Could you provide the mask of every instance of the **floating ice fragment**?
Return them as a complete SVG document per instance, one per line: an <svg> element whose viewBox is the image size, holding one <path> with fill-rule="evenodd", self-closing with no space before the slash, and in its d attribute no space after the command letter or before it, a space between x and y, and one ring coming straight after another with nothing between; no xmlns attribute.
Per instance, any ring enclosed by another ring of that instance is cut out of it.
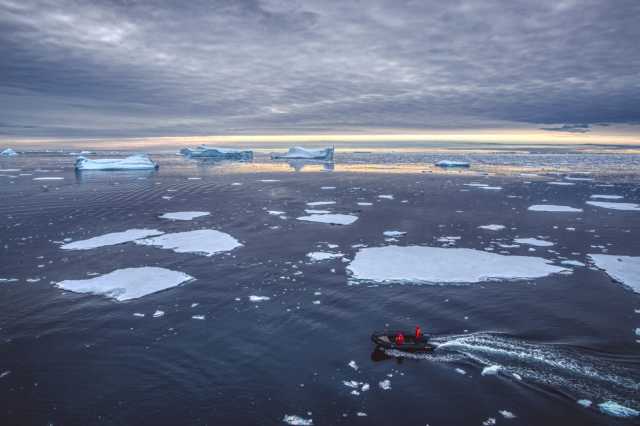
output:
<svg viewBox="0 0 640 426"><path fill-rule="evenodd" d="M265 183L271 183L278 182L281 180L277 179L262 179L258 181Z"/></svg>
<svg viewBox="0 0 640 426"><path fill-rule="evenodd" d="M578 404L586 408L590 407L592 405L592 401L587 399L581 399L577 401Z"/></svg>
<svg viewBox="0 0 640 426"><path fill-rule="evenodd" d="M0 379L1 379L9 375L11 372L10 370L6 370L1 373L0 374Z"/></svg>
<svg viewBox="0 0 640 426"><path fill-rule="evenodd" d="M470 249L447 248L416 246L386 246L360 249L347 268L354 280L394 283L422 283L426 284L453 283L473 283L494 280L511 280L542 277L567 270L551 264L548 260L536 257L520 256L509 256Z"/></svg>
<svg viewBox="0 0 640 426"><path fill-rule="evenodd" d="M607 401L602 403L598 404L600 411L611 416L624 418L633 417L640 415L640 412L634 409L623 406L613 401Z"/></svg>
<svg viewBox="0 0 640 426"><path fill-rule="evenodd" d="M87 293L105 296L120 301L135 299L163 290L177 286L194 278L184 273L158 267L138 267L121 269L93 278L82 280L65 280L55 284L58 288L79 293Z"/></svg>
<svg viewBox="0 0 640 426"><path fill-rule="evenodd" d="M249 300L252 302L257 302L266 301L270 300L270 297L266 296L249 295Z"/></svg>
<svg viewBox="0 0 640 426"><path fill-rule="evenodd" d="M174 220L181 220L186 221L194 219L200 217L210 215L210 212L200 211L185 211L181 212L173 212L165 213L158 217L165 219Z"/></svg>
<svg viewBox="0 0 640 426"><path fill-rule="evenodd" d="M370 202L358 202L357 205L362 206L371 206L374 204Z"/></svg>
<svg viewBox="0 0 640 426"><path fill-rule="evenodd" d="M390 380L386 379L387 380L380 381L378 384L381 389L386 390L390 390L391 388L391 384Z"/></svg>
<svg viewBox="0 0 640 426"><path fill-rule="evenodd" d="M402 231L384 231L383 234L384 236L389 237L398 237L402 236L406 234L406 232Z"/></svg>
<svg viewBox="0 0 640 426"><path fill-rule="evenodd" d="M143 313L133 313L133 316L138 317L145 317L145 314Z"/></svg>
<svg viewBox="0 0 640 426"><path fill-rule="evenodd" d="M547 247L552 246L555 244L552 242L534 238L517 238L513 241L519 244L532 245L532 246Z"/></svg>
<svg viewBox="0 0 640 426"><path fill-rule="evenodd" d="M633 203L609 202L587 201L586 204L597 207L608 209L624 211L640 211L640 205Z"/></svg>
<svg viewBox="0 0 640 426"><path fill-rule="evenodd" d="M478 228L487 230L496 231L502 230L506 228L505 227L504 225L492 224L488 224L490 225L486 225L478 226Z"/></svg>
<svg viewBox="0 0 640 426"><path fill-rule="evenodd" d="M585 264L579 261L575 260L564 260L560 262L561 264L571 266L584 267L585 265Z"/></svg>
<svg viewBox="0 0 640 426"><path fill-rule="evenodd" d="M621 199L624 197L619 195L599 194L594 194L590 196L590 198L599 199L607 199L612 200Z"/></svg>
<svg viewBox="0 0 640 426"><path fill-rule="evenodd" d="M505 410L500 410L499 412L503 417L507 419L512 419L517 417L511 412L506 410Z"/></svg>
<svg viewBox="0 0 640 426"><path fill-rule="evenodd" d="M161 317L165 315L165 312L161 310L157 310L152 314L153 318L157 318Z"/></svg>
<svg viewBox="0 0 640 426"><path fill-rule="evenodd" d="M500 365L492 365L482 369L481 375L484 376L493 375L497 375L498 373L502 368Z"/></svg>
<svg viewBox="0 0 640 426"><path fill-rule="evenodd" d="M496 419L491 417L489 418L488 418L484 421L482 423L483 426L491 426L496 424Z"/></svg>
<svg viewBox="0 0 640 426"><path fill-rule="evenodd" d="M462 375L466 375L466 371L460 368L456 368L455 371L460 374Z"/></svg>
<svg viewBox="0 0 640 426"><path fill-rule="evenodd" d="M394 198L394 196L392 195L378 195L378 198L382 199L386 199L393 200Z"/></svg>
<svg viewBox="0 0 640 426"><path fill-rule="evenodd" d="M636 293L640 293L640 257L622 256L599 254L589 254L588 256L594 263L596 267L603 270L614 280L630 288Z"/></svg>
<svg viewBox="0 0 640 426"><path fill-rule="evenodd" d="M357 371L359 369L357 363L353 360L351 360L348 364L348 366L352 368Z"/></svg>
<svg viewBox="0 0 640 426"><path fill-rule="evenodd" d="M330 214L331 212L330 210L326 210L310 209L305 209L305 213L308 214Z"/></svg>
<svg viewBox="0 0 640 426"><path fill-rule="evenodd" d="M322 186L321 189L324 190L332 190L337 188L334 186Z"/></svg>
<svg viewBox="0 0 640 426"><path fill-rule="evenodd" d="M63 177L37 177L32 179L35 181L41 181L58 180L62 180L65 178Z"/></svg>
<svg viewBox="0 0 640 426"><path fill-rule="evenodd" d="M334 201L316 201L314 202L307 202L306 204L310 206L314 206L329 205L333 205L337 203Z"/></svg>
<svg viewBox="0 0 640 426"><path fill-rule="evenodd" d="M313 424L313 420L311 419L306 419L299 416L293 415L284 415L283 422L294 426L312 426Z"/></svg>
<svg viewBox="0 0 640 426"><path fill-rule="evenodd" d="M306 255L311 259L311 260L315 262L339 258L343 257L345 255L342 253L320 252L311 252Z"/></svg>
<svg viewBox="0 0 640 426"><path fill-rule="evenodd" d="M204 229L177 233L165 234L157 237L135 240L135 244L154 246L166 249L170 249L178 253L191 253L202 254L206 256L211 256L217 253L229 251L243 245L237 240L228 234L216 230Z"/></svg>
<svg viewBox="0 0 640 426"><path fill-rule="evenodd" d="M552 212L573 213L582 212L582 209L559 205L533 205L528 208L529 211L544 212Z"/></svg>
<svg viewBox="0 0 640 426"><path fill-rule="evenodd" d="M199 320L205 320L205 315L194 315L193 314L192 319Z"/></svg>
<svg viewBox="0 0 640 426"><path fill-rule="evenodd" d="M270 215L273 215L278 216L283 215L286 213L283 211L269 210L266 212Z"/></svg>
<svg viewBox="0 0 640 426"><path fill-rule="evenodd" d="M364 412L358 412L357 411L356 416L361 417L365 417L368 415Z"/></svg>
<svg viewBox="0 0 640 426"><path fill-rule="evenodd" d="M355 215L343 214L313 214L315 215L304 216L298 217L297 220L324 223L338 225L349 225L355 222L359 218Z"/></svg>
<svg viewBox="0 0 640 426"><path fill-rule="evenodd" d="M155 229L131 229L124 231L105 234L85 240L81 240L62 245L61 248L67 250L87 250L107 246L120 244L152 236L164 234L163 232Z"/></svg>

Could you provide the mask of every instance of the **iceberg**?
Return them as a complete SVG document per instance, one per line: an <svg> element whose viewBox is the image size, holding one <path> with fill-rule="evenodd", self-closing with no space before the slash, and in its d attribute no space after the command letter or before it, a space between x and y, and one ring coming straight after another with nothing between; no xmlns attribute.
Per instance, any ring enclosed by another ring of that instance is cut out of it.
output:
<svg viewBox="0 0 640 426"><path fill-rule="evenodd" d="M190 148L182 148L179 153L187 157L196 158L213 158L220 159L243 160L253 160L253 151L249 150L243 150L227 148L218 148L205 145L200 145L194 149Z"/></svg>
<svg viewBox="0 0 640 426"><path fill-rule="evenodd" d="M630 288L636 293L640 293L640 257L622 256L599 254L589 254L588 256L597 268L604 270L612 279Z"/></svg>
<svg viewBox="0 0 640 426"><path fill-rule="evenodd" d="M8 148L0 152L0 156L8 157L13 156L17 156L18 154L16 151L11 148Z"/></svg>
<svg viewBox="0 0 640 426"><path fill-rule="evenodd" d="M289 148L288 153L282 154L273 154L271 158L274 159L302 159L317 160L332 161L334 154L334 147L330 147L321 149L309 149L297 146Z"/></svg>
<svg viewBox="0 0 640 426"><path fill-rule="evenodd" d="M470 167L470 163L465 161L456 161L446 160L442 160L435 163L436 166L445 168L452 167L463 167L465 168Z"/></svg>
<svg viewBox="0 0 640 426"><path fill-rule="evenodd" d="M157 163L153 162L147 154L140 154L118 159L98 159L94 160L81 156L76 159L75 166L76 170L102 170L106 171L125 170L148 170L156 169L159 167Z"/></svg>
<svg viewBox="0 0 640 426"><path fill-rule="evenodd" d="M390 246L364 248L358 251L346 269L352 274L352 281L392 283L445 284L464 284L488 281L531 279L567 271L568 269L550 264L549 260L537 257L502 255L478 250L459 248L446 248L422 246Z"/></svg>
<svg viewBox="0 0 640 426"><path fill-rule="evenodd" d="M106 274L89 279L77 280L65 280L55 284L58 288L78 293L87 293L105 296L120 301L124 301L138 298L179 285L194 278L184 273L158 267L136 267L116 270Z"/></svg>

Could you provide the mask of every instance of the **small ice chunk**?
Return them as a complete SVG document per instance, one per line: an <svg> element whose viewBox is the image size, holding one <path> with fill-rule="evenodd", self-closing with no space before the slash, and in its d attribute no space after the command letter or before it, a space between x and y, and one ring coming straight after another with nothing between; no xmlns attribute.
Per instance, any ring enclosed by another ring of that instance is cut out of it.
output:
<svg viewBox="0 0 640 426"><path fill-rule="evenodd" d="M500 410L499 412L504 418L509 419L513 419L517 417L511 412L506 410L505 410Z"/></svg>
<svg viewBox="0 0 640 426"><path fill-rule="evenodd" d="M361 391L364 392L369 391L370 389L370 385L368 383L364 383L361 388Z"/></svg>
<svg viewBox="0 0 640 426"><path fill-rule="evenodd" d="M309 418L310 419L303 418L299 416L293 415L284 415L283 422L294 426L312 426L313 424L313 420Z"/></svg>
<svg viewBox="0 0 640 426"><path fill-rule="evenodd" d="M560 262L561 264L571 266L584 267L585 265L585 264L579 261L575 260L564 260Z"/></svg>
<svg viewBox="0 0 640 426"><path fill-rule="evenodd" d="M609 202L587 201L586 204L597 207L608 209L623 211L640 211L640 205L633 203Z"/></svg>
<svg viewBox="0 0 640 426"><path fill-rule="evenodd" d="M32 179L35 181L47 181L62 180L65 178L63 177L55 177L51 176L53 177L37 177Z"/></svg>
<svg viewBox="0 0 640 426"><path fill-rule="evenodd" d="M492 417L490 417L483 421L482 424L484 426L491 426L496 424L496 419Z"/></svg>
<svg viewBox="0 0 640 426"><path fill-rule="evenodd" d="M350 381L343 381L343 384L347 387L354 389L356 389L360 387L361 385L361 383L357 381L353 380L348 380Z"/></svg>
<svg viewBox="0 0 640 426"><path fill-rule="evenodd" d="M258 181L260 182L267 183L272 183L281 181L278 179L262 179Z"/></svg>
<svg viewBox="0 0 640 426"><path fill-rule="evenodd" d="M586 408L588 408L592 405L592 401L587 399L581 399L577 401L578 404Z"/></svg>
<svg viewBox="0 0 640 426"><path fill-rule="evenodd" d="M390 390L391 388L391 384L390 380L386 379L387 380L380 381L378 384L381 389L386 390Z"/></svg>
<svg viewBox="0 0 640 426"><path fill-rule="evenodd" d="M529 245L543 247L547 247L555 245L553 244L555 243L544 240L533 238L517 238L513 240L515 243Z"/></svg>
<svg viewBox="0 0 640 426"><path fill-rule="evenodd" d="M544 212L551 212L572 213L576 213L584 211L578 208L568 207L570 206L556 205L533 205L528 208L529 211Z"/></svg>
<svg viewBox="0 0 640 426"><path fill-rule="evenodd" d="M553 182L548 182L549 185L564 186L574 186L575 184L576 183L558 181L551 181Z"/></svg>
<svg viewBox="0 0 640 426"><path fill-rule="evenodd" d="M348 364L348 366L357 371L359 368L357 364L354 360L351 360Z"/></svg>
<svg viewBox="0 0 640 426"><path fill-rule="evenodd" d="M393 231L384 231L383 234L384 236L389 237L400 237L406 234L406 232L402 231L395 231L391 230Z"/></svg>
<svg viewBox="0 0 640 426"><path fill-rule="evenodd" d="M316 201L314 202L307 202L306 204L310 206L314 206L329 205L333 205L337 203L334 201Z"/></svg>
<svg viewBox="0 0 640 426"><path fill-rule="evenodd" d="M497 373L503 368L499 365L491 365L491 366L484 367L481 373L482 376L495 375L499 374Z"/></svg>
<svg viewBox="0 0 640 426"><path fill-rule="evenodd" d="M623 406L613 401L607 401L602 403L598 404L600 411L611 416L623 418L634 417L640 415L640 412L634 409Z"/></svg>
<svg viewBox="0 0 640 426"><path fill-rule="evenodd" d="M157 318L161 317L165 315L165 312L161 310L157 310L152 314L153 318Z"/></svg>
<svg viewBox="0 0 640 426"><path fill-rule="evenodd" d="M590 198L597 199L602 199L615 200L624 198L624 197L619 195L601 194L594 194L590 196Z"/></svg>
<svg viewBox="0 0 640 426"><path fill-rule="evenodd" d="M58 288L79 293L87 293L105 296L120 301L135 299L160 291L177 286L194 278L184 273L158 267L138 267L121 269L89 279L79 280L65 280L55 284Z"/></svg>
<svg viewBox="0 0 640 426"><path fill-rule="evenodd" d="M324 190L332 190L337 188L334 186L322 186L321 189Z"/></svg>
<svg viewBox="0 0 640 426"><path fill-rule="evenodd" d="M360 206L371 206L374 204L370 202L358 202L357 205Z"/></svg>
<svg viewBox="0 0 640 426"><path fill-rule="evenodd" d="M492 231L499 231L505 229L505 227L504 225L494 224L488 224L490 225L486 225L478 226L478 228Z"/></svg>
<svg viewBox="0 0 640 426"><path fill-rule="evenodd" d="M342 253L320 252L311 252L306 255L311 259L311 261L315 262L333 259L340 258L344 256L344 254Z"/></svg>
<svg viewBox="0 0 640 426"><path fill-rule="evenodd" d="M390 195L378 195L378 198L382 199L386 199L393 200L394 198L394 196L389 194Z"/></svg>
<svg viewBox="0 0 640 426"><path fill-rule="evenodd" d="M67 250L87 250L107 246L120 244L144 238L163 234L163 232L155 229L131 229L124 231L105 234L85 240L81 240L62 245L61 248Z"/></svg>
<svg viewBox="0 0 640 426"><path fill-rule="evenodd" d="M364 412L358 412L357 411L356 416L361 417L365 417L368 415Z"/></svg>
<svg viewBox="0 0 640 426"><path fill-rule="evenodd" d="M280 216L285 214L285 212L283 211L271 210L267 210L267 212L269 215Z"/></svg>
<svg viewBox="0 0 640 426"><path fill-rule="evenodd" d="M266 296L249 295L249 300L252 302L257 302L266 301L270 300L270 297Z"/></svg>
<svg viewBox="0 0 640 426"><path fill-rule="evenodd" d="M460 368L456 368L455 371L460 374L462 375L466 375L466 371Z"/></svg>
<svg viewBox="0 0 640 426"><path fill-rule="evenodd" d="M304 216L298 217L297 220L312 222L324 223L338 225L349 225L355 222L359 218L355 215L343 214L312 214L314 215Z"/></svg>
<svg viewBox="0 0 640 426"><path fill-rule="evenodd" d="M178 253L191 253L202 254L206 256L211 256L217 253L229 251L241 246L240 242L228 234L216 230L206 229L183 232L166 234L156 237L143 239L134 241L136 244L154 246L166 249L170 249Z"/></svg>
<svg viewBox="0 0 640 426"><path fill-rule="evenodd" d="M196 218L205 216L210 215L210 212L202 211L183 211L179 212L173 212L165 213L159 217L164 219L175 220L180 220L185 221L192 220Z"/></svg>
<svg viewBox="0 0 640 426"><path fill-rule="evenodd" d="M496 186L481 186L480 189L487 190L502 190L502 187Z"/></svg>
<svg viewBox="0 0 640 426"><path fill-rule="evenodd" d="M135 312L137 313L133 313L133 316L138 317L145 317L145 314L143 313L139 313Z"/></svg>
<svg viewBox="0 0 640 426"><path fill-rule="evenodd" d="M194 315L193 314L192 319L199 320L205 320L205 315Z"/></svg>

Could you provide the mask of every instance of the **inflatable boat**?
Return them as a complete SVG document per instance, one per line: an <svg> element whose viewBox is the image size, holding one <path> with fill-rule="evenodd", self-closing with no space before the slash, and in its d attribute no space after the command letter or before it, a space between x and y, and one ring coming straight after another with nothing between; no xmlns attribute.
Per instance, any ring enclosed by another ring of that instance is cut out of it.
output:
<svg viewBox="0 0 640 426"><path fill-rule="evenodd" d="M374 332L371 337L371 340L379 347L385 349L391 349L409 352L431 352L437 347L429 342L429 335L423 335L417 340L412 332L402 332L404 336L404 344L395 344L395 337L397 333L385 332Z"/></svg>

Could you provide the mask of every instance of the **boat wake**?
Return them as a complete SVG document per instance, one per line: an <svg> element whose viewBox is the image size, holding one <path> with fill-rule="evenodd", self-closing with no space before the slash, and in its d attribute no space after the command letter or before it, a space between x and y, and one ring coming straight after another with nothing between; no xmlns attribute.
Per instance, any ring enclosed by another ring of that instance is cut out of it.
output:
<svg viewBox="0 0 640 426"><path fill-rule="evenodd" d="M499 366L498 372L500 376L551 387L576 399L590 399L596 401L610 400L635 406L640 405L640 360L636 357L631 359L602 354L590 354L578 348L561 345L531 343L515 338L497 333L481 332L477 333L434 337L431 342L437 345L437 349L431 354L408 354L397 351L386 351L386 355L417 359L426 359L437 362L471 362L482 367Z"/></svg>

